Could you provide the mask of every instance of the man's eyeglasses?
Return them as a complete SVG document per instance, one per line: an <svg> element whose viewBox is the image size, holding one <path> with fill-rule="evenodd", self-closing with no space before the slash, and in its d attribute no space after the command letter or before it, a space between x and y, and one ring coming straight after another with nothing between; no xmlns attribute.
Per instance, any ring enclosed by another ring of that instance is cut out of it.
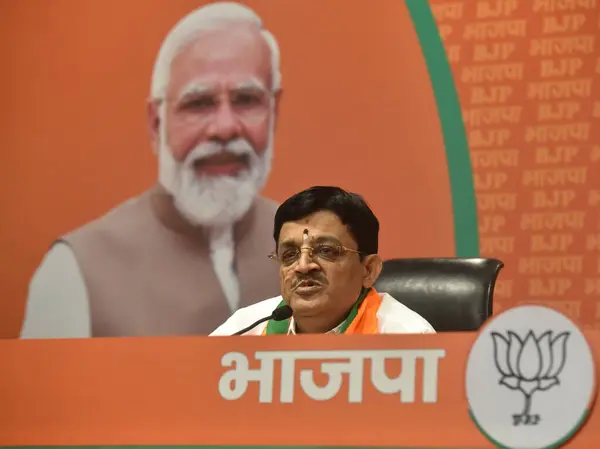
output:
<svg viewBox="0 0 600 449"><path fill-rule="evenodd" d="M309 256L313 261L324 260L322 261L334 262L339 260L345 256L348 252L359 254L363 254L361 252L341 245L327 244L319 244L311 247L305 246L300 248L296 247L281 248L278 252L275 252L268 255L269 258L277 262L284 267L290 267L299 261L303 250L308 251Z"/></svg>

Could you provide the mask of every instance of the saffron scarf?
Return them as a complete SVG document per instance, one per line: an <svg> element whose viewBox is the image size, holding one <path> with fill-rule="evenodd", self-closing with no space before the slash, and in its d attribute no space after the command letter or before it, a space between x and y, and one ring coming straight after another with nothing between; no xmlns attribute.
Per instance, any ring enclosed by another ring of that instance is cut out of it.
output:
<svg viewBox="0 0 600 449"><path fill-rule="evenodd" d="M339 333L346 334L378 334L378 327L377 312L381 303L381 298L374 288L364 289L350 311L348 315L341 325ZM262 335L287 335L289 330L291 318L280 321L269 320ZM286 303L283 300L277 307L283 307Z"/></svg>

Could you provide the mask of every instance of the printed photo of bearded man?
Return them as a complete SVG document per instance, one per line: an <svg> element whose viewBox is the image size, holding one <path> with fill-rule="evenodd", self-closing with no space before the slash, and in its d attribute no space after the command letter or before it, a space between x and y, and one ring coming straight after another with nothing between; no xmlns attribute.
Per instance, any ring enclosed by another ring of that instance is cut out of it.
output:
<svg viewBox="0 0 600 449"><path fill-rule="evenodd" d="M148 105L148 120L152 145L158 157L158 182L142 194L119 205L105 215L57 239L45 256L30 282L21 338L74 338L132 336L208 335L237 310L278 294L279 290L278 268L265 256L272 250L272 223L278 204L259 195L271 170L274 135L281 90L278 43L256 13L244 5L231 2L218 2L199 8L181 19L164 39L155 62Z"/></svg>

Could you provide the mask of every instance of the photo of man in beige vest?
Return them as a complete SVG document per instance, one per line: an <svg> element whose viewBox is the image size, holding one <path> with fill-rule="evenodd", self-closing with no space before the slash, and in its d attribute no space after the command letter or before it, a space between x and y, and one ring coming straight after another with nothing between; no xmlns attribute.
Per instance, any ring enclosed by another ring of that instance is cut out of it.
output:
<svg viewBox="0 0 600 449"><path fill-rule="evenodd" d="M69 338L107 336L207 335L237 310L279 294L278 268L266 256L272 249L273 218L278 204L259 196L271 169L274 133L281 90L278 44L256 13L241 4L221 2L201 7L181 19L164 39L155 62L148 105L148 119L152 143L158 158L158 182L144 193L121 204L103 216L65 235L53 245L31 279L21 338Z"/></svg>

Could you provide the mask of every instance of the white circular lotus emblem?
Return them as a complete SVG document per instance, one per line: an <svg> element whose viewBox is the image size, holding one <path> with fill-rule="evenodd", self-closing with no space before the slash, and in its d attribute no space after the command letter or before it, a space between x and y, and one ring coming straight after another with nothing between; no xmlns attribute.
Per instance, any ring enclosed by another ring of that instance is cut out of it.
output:
<svg viewBox="0 0 600 449"><path fill-rule="evenodd" d="M468 359L466 373L466 393L472 419L483 434L497 446L514 449L540 449L557 447L571 437L583 424L591 409L596 391L595 370L592 352L583 334L571 320L555 310L539 306L522 306L508 310L492 319L482 329L472 348Z"/></svg>

